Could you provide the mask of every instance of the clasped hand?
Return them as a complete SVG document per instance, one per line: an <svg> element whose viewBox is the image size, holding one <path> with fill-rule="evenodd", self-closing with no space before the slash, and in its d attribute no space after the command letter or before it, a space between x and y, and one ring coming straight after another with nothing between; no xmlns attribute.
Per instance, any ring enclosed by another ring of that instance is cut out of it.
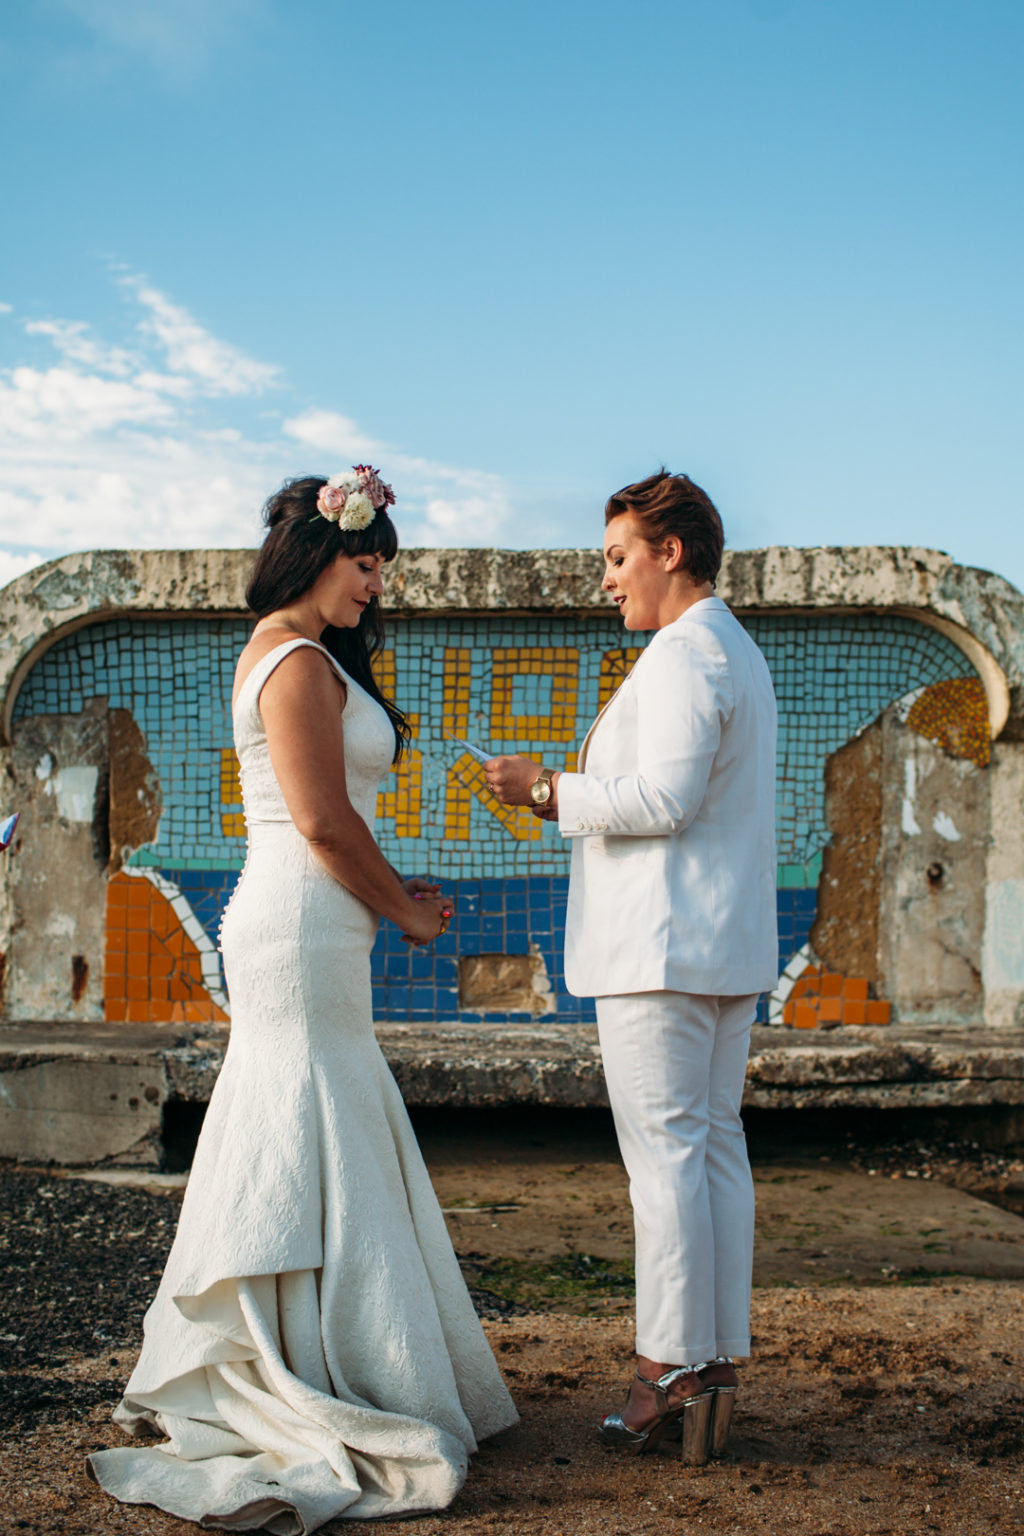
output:
<svg viewBox="0 0 1024 1536"><path fill-rule="evenodd" d="M424 877L413 877L402 881L403 888L416 904L416 922L408 924L411 930L400 935L404 942L420 947L427 945L447 930L454 910L454 901L452 897L440 895L441 886Z"/></svg>

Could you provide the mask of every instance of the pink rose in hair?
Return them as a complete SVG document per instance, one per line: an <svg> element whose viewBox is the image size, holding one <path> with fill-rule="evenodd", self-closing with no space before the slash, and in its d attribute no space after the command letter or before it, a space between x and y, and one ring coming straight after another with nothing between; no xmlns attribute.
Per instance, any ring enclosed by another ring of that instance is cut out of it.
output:
<svg viewBox="0 0 1024 1536"><path fill-rule="evenodd" d="M329 520L335 521L339 519L347 498L347 492L341 489L329 485L325 485L319 489L317 500L317 509L320 514Z"/></svg>

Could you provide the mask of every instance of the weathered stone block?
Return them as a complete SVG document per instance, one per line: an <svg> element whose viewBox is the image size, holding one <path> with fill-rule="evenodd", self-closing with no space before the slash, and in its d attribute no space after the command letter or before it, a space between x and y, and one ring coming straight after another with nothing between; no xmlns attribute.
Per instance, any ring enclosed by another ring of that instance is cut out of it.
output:
<svg viewBox="0 0 1024 1536"><path fill-rule="evenodd" d="M165 1073L159 1061L126 1064L107 1060L65 1057L30 1063L0 1071L0 1157L72 1165L108 1162L145 1166L159 1165L162 1108L166 1093Z"/></svg>
<svg viewBox="0 0 1024 1536"><path fill-rule="evenodd" d="M882 827L879 890L879 992L891 1001L898 1023L982 1024L984 1017L981 967L982 935L985 917L985 874L989 835L989 773L969 760L948 757L939 747L905 727L894 707L883 716Z"/></svg>
<svg viewBox="0 0 1024 1536"><path fill-rule="evenodd" d="M12 919L7 942L6 1016L19 1021L52 1018L91 1020L103 1019L104 919L109 838L108 828L109 740L106 702L97 698L76 715L34 717L18 724L10 756L8 793L15 793L22 814L17 852L8 857L6 884Z"/></svg>
<svg viewBox="0 0 1024 1536"><path fill-rule="evenodd" d="M537 952L522 955L489 954L459 957L459 1007L468 1011L493 1012L509 1012L522 1011L536 1016L554 1011L550 983L542 956Z"/></svg>

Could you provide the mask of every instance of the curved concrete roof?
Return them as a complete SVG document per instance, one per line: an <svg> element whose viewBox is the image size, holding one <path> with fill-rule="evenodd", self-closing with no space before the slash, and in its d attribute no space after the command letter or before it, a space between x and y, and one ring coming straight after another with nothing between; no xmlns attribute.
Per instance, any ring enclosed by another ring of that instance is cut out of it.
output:
<svg viewBox="0 0 1024 1536"><path fill-rule="evenodd" d="M939 551L905 547L768 548L727 552L718 591L737 612L900 613L943 631L966 654L982 678L988 697L993 737L1019 712L1024 730L1024 596L1005 579L986 571L960 566ZM99 550L64 556L28 572L0 590L0 739L7 742L17 694L29 669L52 644L75 629L118 616L165 617L203 613L220 617L245 615L244 589L253 552L232 550ZM387 569L387 604L394 613L455 614L608 611L608 601L601 591L602 557L592 550L407 549Z"/></svg>

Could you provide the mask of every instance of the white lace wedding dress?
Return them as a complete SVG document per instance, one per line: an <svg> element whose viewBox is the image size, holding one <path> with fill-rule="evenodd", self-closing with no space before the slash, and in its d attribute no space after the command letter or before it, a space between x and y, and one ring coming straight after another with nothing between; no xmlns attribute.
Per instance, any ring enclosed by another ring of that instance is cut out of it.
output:
<svg viewBox="0 0 1024 1536"><path fill-rule="evenodd" d="M206 1525L300 1536L335 1517L380 1517L445 1507L460 1487L477 1440L515 1423L517 1416L472 1307L400 1095L372 1032L369 956L378 917L326 873L290 820L271 766L259 708L260 691L273 670L302 639L275 648L256 665L241 689L233 716L249 835L247 862L224 919L222 939L232 1010L231 1040L204 1124L168 1265L146 1319L143 1351L114 1418L132 1433L166 1436L160 1447L125 1446L92 1454L89 1467L101 1486L121 1501L147 1503ZM372 828L378 788L393 755L393 732L386 714L354 681L346 678L345 772L351 802Z"/></svg>

